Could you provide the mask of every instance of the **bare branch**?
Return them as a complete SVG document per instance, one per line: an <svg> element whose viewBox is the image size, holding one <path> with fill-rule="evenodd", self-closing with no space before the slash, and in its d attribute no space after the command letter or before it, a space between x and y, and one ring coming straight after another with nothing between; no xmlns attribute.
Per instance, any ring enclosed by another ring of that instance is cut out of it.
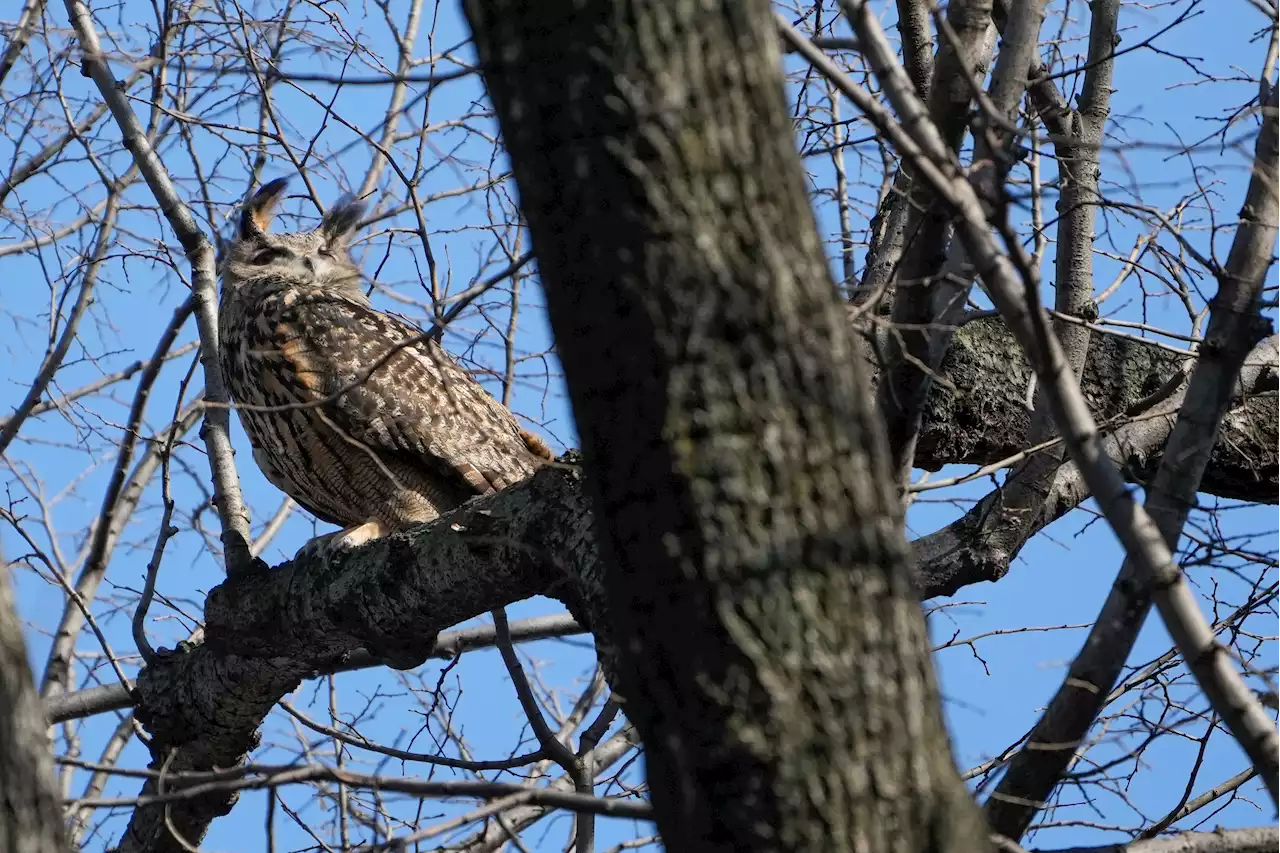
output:
<svg viewBox="0 0 1280 853"><path fill-rule="evenodd" d="M49 723L56 723L132 707L136 699L117 684L48 697L43 704ZM493 647L498 640L492 625L444 631L438 636L430 657L439 660L452 660L464 652ZM518 620L510 625L512 641L523 642L581 634L586 630L567 614ZM367 651L358 649L346 656L338 666L318 669L314 676L318 677L384 665L383 661L375 660Z"/></svg>
<svg viewBox="0 0 1280 853"><path fill-rule="evenodd" d="M105 61L92 17L83 0L65 0L67 12L83 51L82 61L123 133L124 145L132 154L139 169L183 247L192 268L192 291L202 344L201 353L208 402L225 405L229 398L219 362L216 315L217 305L213 247L179 197L166 170ZM206 443L215 489L214 501L223 528L222 537L229 573L235 573L253 563L249 551L249 516L241 496L229 434L229 411L216 405L206 412L202 436Z"/></svg>
<svg viewBox="0 0 1280 853"><path fill-rule="evenodd" d="M12 591L9 565L0 558L0 779L5 783L0 788L0 848L17 853L62 853L64 846L62 818L38 698L33 685L24 641Z"/></svg>
<svg viewBox="0 0 1280 853"><path fill-rule="evenodd" d="M1035 293L1035 272L1021 263L1019 270L995 245L976 194L958 170L941 137L928 121L903 72L893 65L892 54L877 21L863 8L854 25L873 67L904 122L904 128L887 119L867 93L846 78L842 86L917 166L927 157L932 163L921 170L956 210L960 234L992 300L1031 359L1073 460L1143 580L1150 583L1165 623L1212 704L1250 756L1275 799L1278 785L1277 740L1274 726L1213 637L1152 518L1137 504L1125 486L1117 466L1106 456L1105 447L1063 351L1042 308L1026 296ZM1009 249L1017 254L1020 248L1015 242Z"/></svg>
<svg viewBox="0 0 1280 853"><path fill-rule="evenodd" d="M400 777L377 776L349 771L334 767L309 765L297 767L250 765L229 770L181 773L160 772L138 773L115 769L106 770L119 775L140 775L164 783L164 791L133 798L114 798L77 801L78 808L108 808L137 805L142 808L166 804L188 803L201 798L229 795L244 790L255 790L319 780L334 781L350 786L398 792L421 797L442 797L465 796L481 798L513 797L512 804L527 803L564 808L572 811L636 819L648 819L652 812L647 803L582 795L509 783L463 780L424 780Z"/></svg>
<svg viewBox="0 0 1280 853"><path fill-rule="evenodd" d="M113 192L108 195L107 209L100 224L96 244L82 271L77 300L65 320L57 342L50 348L37 374L30 383L27 394L14 413L0 424L0 456L4 455L5 450L17 434L26 418L32 413L63 361L77 335L80 321L92 300L100 266L105 255L114 242L114 233L119 206L119 195Z"/></svg>
<svg viewBox="0 0 1280 853"><path fill-rule="evenodd" d="M0 57L0 83L1 85L25 48L36 26L44 11L46 0L26 0L14 30L10 36L4 52Z"/></svg>

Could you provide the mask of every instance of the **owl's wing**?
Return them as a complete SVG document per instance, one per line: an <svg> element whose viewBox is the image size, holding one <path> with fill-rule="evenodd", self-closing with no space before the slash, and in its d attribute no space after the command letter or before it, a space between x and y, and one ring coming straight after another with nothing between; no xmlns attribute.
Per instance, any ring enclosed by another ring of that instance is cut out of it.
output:
<svg viewBox="0 0 1280 853"><path fill-rule="evenodd" d="M277 327L277 343L294 366L299 380L316 399L328 399L318 410L353 445L352 452L394 453L404 455L478 495L516 483L534 470L536 463L513 416L437 344L427 340L421 330L404 321L356 303L333 299L301 300L284 312Z"/></svg>

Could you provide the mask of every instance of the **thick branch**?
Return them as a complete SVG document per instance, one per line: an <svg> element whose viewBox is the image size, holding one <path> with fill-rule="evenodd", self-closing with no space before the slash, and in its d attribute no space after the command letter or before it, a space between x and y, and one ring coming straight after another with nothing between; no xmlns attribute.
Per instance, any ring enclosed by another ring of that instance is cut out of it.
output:
<svg viewBox="0 0 1280 853"><path fill-rule="evenodd" d="M932 82L934 59L932 52L932 37L929 19L929 10L927 0L897 0L898 26L902 48L904 65L910 75L919 97L927 101Z"/></svg>
<svg viewBox="0 0 1280 853"><path fill-rule="evenodd" d="M931 472L949 464L987 465L1008 457L1029 446L1030 414L1025 405L1025 395L1033 370L1001 319L987 318L966 323L955 336L939 371L946 383L935 383L928 398L915 465ZM1214 449L1199 490L1214 496L1275 505L1280 486L1277 447L1280 442L1276 404L1277 372L1267 350L1259 349L1249 362ZM1096 420L1106 423L1137 406L1179 372L1188 357L1137 338L1094 332L1081 381L1082 391ZM1146 483L1155 472L1168 434L1169 421L1150 422L1150 430L1123 461L1126 475L1132 482Z"/></svg>
<svg viewBox="0 0 1280 853"><path fill-rule="evenodd" d="M576 581L599 577L589 516L575 471L550 467L517 487L471 503L433 523L372 543L327 565L315 560L286 564L270 572L216 587L206 599L206 643L170 651L140 673L136 683L138 719L152 731L153 766L175 772L237 767L257 744L257 729L276 702L317 671L333 671L361 648L408 668L431 656L439 630L536 594L576 596L566 589L565 572ZM167 829L162 808L139 807L130 823L120 851L183 851ZM235 797L223 794L169 806L171 820L188 842L199 843L212 819L230 810Z"/></svg>
<svg viewBox="0 0 1280 853"><path fill-rule="evenodd" d="M958 334L944 364L944 375L955 390L938 385L931 395L919 452L920 466L933 471L947 463L985 466L1024 449L1029 415L1019 394L1032 370L998 317L968 323ZM1245 500L1275 502L1277 478L1275 397L1277 338L1262 343L1247 360L1239 385L1244 395L1234 400L1201 487L1208 493ZM967 516L914 542L915 582L924 599L1002 577L1016 553L1003 549L991 525L979 523L991 514L976 508ZM1096 356L1086 368L1084 386L1097 418L1105 422L1134 405L1175 369L1181 356L1135 340L1099 334L1090 349ZM1132 422L1108 438L1109 456L1124 464L1136 482L1145 482L1158 463L1184 392L1178 389L1155 410L1170 414ZM121 685L114 684L45 699L49 722L60 722L133 706L133 701ZM1057 520L1089 496L1075 468L1069 462L1056 481L1033 533ZM433 656L446 659L459 651L492 644L491 632L473 638L474 628L442 635ZM517 640L583 629L556 622L545 626L527 621L512 626ZM369 654L358 651L329 673L379 665ZM571 513L564 516L565 524L581 523Z"/></svg>
<svg viewBox="0 0 1280 853"><path fill-rule="evenodd" d="M1032 372L1001 320L993 318L968 324L948 352L946 376L957 384L955 391L936 386L931 401L920 448L920 466L934 470L950 462L992 466L1027 449L1030 415L1019 396ZM1186 394L1182 356L1133 340L1098 334L1086 367L1084 393L1097 422L1108 425L1103 442L1105 452L1131 482L1148 484L1163 456L1176 414ZM1077 468L1069 461L1057 470L1050 487L1028 510L1020 524L1009 524L997 505L1006 499L1002 489L993 490L957 521L916 540L917 580L924 597L953 594L969 584L1001 579L1028 539L1087 499L1091 495ZM1276 388L1277 338L1272 336L1248 355L1202 484L1203 492L1270 504L1276 501Z"/></svg>
<svg viewBox="0 0 1280 853"><path fill-rule="evenodd" d="M1273 853L1280 838L1280 831L1275 827L1258 827L1256 828L1225 830L1221 829L1209 832L1184 832L1161 838L1138 840L1130 842L1091 847L1075 847L1067 849L1037 850L1030 853ZM1006 848L996 847L1003 853Z"/></svg>
<svg viewBox="0 0 1280 853"><path fill-rule="evenodd" d="M61 853L63 849L63 818L51 765L46 729L33 683L10 580L10 567L0 558L0 849L12 853Z"/></svg>

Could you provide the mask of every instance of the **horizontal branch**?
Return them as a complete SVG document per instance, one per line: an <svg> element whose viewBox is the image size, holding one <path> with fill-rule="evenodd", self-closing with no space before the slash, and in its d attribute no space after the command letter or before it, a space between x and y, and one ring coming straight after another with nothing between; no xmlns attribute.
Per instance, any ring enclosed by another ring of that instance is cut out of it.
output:
<svg viewBox="0 0 1280 853"><path fill-rule="evenodd" d="M575 812L649 820L652 810L647 802L612 799L518 784L477 780L433 780L365 774L325 765L284 766L261 766L251 765L227 770L174 774L152 771L144 775L164 784L164 793L145 794L135 798L123 797L71 800L67 803L85 809L184 803L213 794L226 794L243 790L259 790L293 784L322 781L336 782L353 787L402 793L420 797L472 797L484 799L517 797L513 804L527 803L566 809ZM94 768L118 775L136 775L103 765Z"/></svg>
<svg viewBox="0 0 1280 853"><path fill-rule="evenodd" d="M1102 448L1132 482L1147 483L1160 462L1188 386L1178 360L1164 362L1167 351L1126 338L1102 335L1091 347L1092 357L1085 367L1084 391L1099 422L1106 425ZM1001 507L1002 489L993 489L958 520L915 540L916 580L924 598L950 595L971 584L1001 579L1027 540L1089 498L1089 487L1071 462L1062 468L1025 524L1012 524ZM941 451L942 462L977 462L1008 448L1018 448L1031 420L1022 403L1014 399L1024 380L1025 362L1009 358L1010 378L996 368L1002 347L1011 344L997 320L994 328L978 335L978 347L967 341L951 349L948 378L956 389L937 388L930 411L943 413L930 427L946 422L947 430L927 450ZM1280 492L1280 445L1280 400L1275 392L1280 375L1280 335L1262 341L1245 360L1236 396L1213 451L1202 491L1257 502L1276 502ZM994 442L971 441L984 431L997 437ZM1115 347L1139 347L1128 355L1111 350Z"/></svg>
<svg viewBox="0 0 1280 853"><path fill-rule="evenodd" d="M475 500L438 521L369 544L328 565L287 563L269 573L215 588L206 604L207 642L169 653L138 676L138 716L153 731L158 756L177 749L169 768L177 772L239 766L257 743L257 729L278 700L314 674L387 661L402 667L416 665L460 637L434 633L490 610L538 594L560 595L572 604L591 597L587 589L602 577L591 534L591 517L577 470L557 465L502 493ZM181 850L169 837L161 809L144 807L137 809L121 850ZM202 837L210 821L231 808L233 793L170 805L168 810L189 841ZM47 708L55 720L91 713L106 697L86 690L88 695ZM934 560L920 560L916 582L926 589ZM962 344L954 350L979 364L982 351ZM1129 398L1121 395L1113 405L1123 405Z"/></svg>
<svg viewBox="0 0 1280 853"><path fill-rule="evenodd" d="M121 684L111 684L51 697L44 704L47 719L51 724L133 707L134 699ZM492 647L497 642L493 625L479 625L440 633L428 658L449 661L465 652ZM586 631L568 613L518 620L510 625L511 639L517 643L580 634ZM336 667L314 673L318 677L383 665L365 650L361 649L352 653Z"/></svg>
<svg viewBox="0 0 1280 853"><path fill-rule="evenodd" d="M579 600L568 579L583 587L600 577L587 502L576 465L550 466L517 486L471 502L436 521L371 543L326 562L317 558L283 564L272 571L225 583L210 592L205 605L205 642L158 653L157 660L139 673L134 691L137 718L152 732L153 767L179 773L241 766L258 741L257 730L277 702L305 678L340 667L365 648L372 658L403 669L417 666L439 648L437 632L484 613L539 594L560 595L575 605ZM170 822L191 844L200 841L212 820L231 809L236 792L224 791L164 806L142 806L134 812L120 851L184 851L169 829ZM156 794L155 783L148 781L141 795ZM463 637L444 638L460 649Z"/></svg>
<svg viewBox="0 0 1280 853"><path fill-rule="evenodd" d="M966 323L955 337L939 372L945 381L935 383L926 403L924 427L916 450L915 467L934 472L946 464L987 465L1012 455L1026 447L1031 414L1026 405L1026 394L1033 370L1001 319L989 318ZM1242 383L1242 393L1226 417L1200 488L1202 492L1221 497L1275 505L1280 487L1280 425L1276 405L1277 375L1273 357L1269 364L1251 358ZM1133 338L1094 332L1080 385L1095 418L1103 423L1132 409L1180 370L1185 357ZM1159 424L1148 449L1125 460L1125 475L1135 482L1145 482L1157 469L1172 421Z"/></svg>
<svg viewBox="0 0 1280 853"><path fill-rule="evenodd" d="M1031 369L999 318L971 322L960 330L941 369L947 382L936 384L930 396L916 462L919 467L933 471L945 464L991 464L1022 449L1030 418L1022 400ZM1273 396L1245 397L1228 415L1223 429L1231 440L1220 439L1205 478L1204 492L1272 504L1276 499L1277 467L1277 420ZM1175 369L1179 359L1172 353L1131 339L1096 333L1090 351L1098 356L1085 368L1084 389L1101 421L1129 408L1143 398L1144 392ZM1000 558L996 567L989 555L974 555L974 531L954 525L916 541L917 581L926 597L953 592L969 584L995 579L1007 570L1009 559ZM113 684L50 698L44 705L50 722L59 722L132 707L134 702L122 686ZM1171 425L1167 417L1134 424L1123 433L1129 473L1136 478L1154 469ZM446 660L455 652L486 647L494 642L490 625L443 633L429 656ZM1246 368L1241 385L1255 393L1275 391L1274 340L1265 343ZM1049 503L1058 508L1043 519L1037 530L1058 518L1088 495L1070 465L1056 484ZM513 623L513 638L524 641L579 632L583 629L567 615L542 625L542 618ZM316 675L355 670L381 663L366 652L358 649L332 669L316 669Z"/></svg>
<svg viewBox="0 0 1280 853"><path fill-rule="evenodd" d="M1260 827L1255 828L1228 830L1217 830L1210 832L1185 832L1161 838L1097 846L1050 850L1034 850L1029 853L1273 853L1280 842L1280 831L1275 827ZM1028 853L1018 846L1003 840L994 848L1001 853Z"/></svg>

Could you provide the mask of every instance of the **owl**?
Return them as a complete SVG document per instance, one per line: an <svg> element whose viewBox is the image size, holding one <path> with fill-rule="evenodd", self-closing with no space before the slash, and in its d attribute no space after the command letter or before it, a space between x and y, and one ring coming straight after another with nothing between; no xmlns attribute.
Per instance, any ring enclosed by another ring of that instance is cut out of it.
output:
<svg viewBox="0 0 1280 853"><path fill-rule="evenodd" d="M363 215L363 206L346 200L332 208L314 231L274 234L269 231L273 210L285 194L285 178L263 185L245 205L222 262L219 326L222 367L256 462L269 481L318 518L344 528L307 545L323 553L353 547L410 524L428 521L474 497L507 487L531 474L552 455L537 437L521 429L510 412L496 400L435 341L407 321L372 309L348 247Z"/></svg>

